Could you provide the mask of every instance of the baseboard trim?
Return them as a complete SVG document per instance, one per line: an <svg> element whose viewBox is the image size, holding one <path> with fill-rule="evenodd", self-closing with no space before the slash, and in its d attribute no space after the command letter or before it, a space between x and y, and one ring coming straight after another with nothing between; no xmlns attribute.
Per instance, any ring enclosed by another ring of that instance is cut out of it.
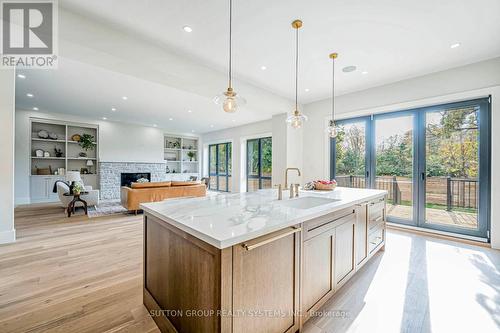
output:
<svg viewBox="0 0 500 333"><path fill-rule="evenodd" d="M491 248L491 245L484 239L476 237L468 236L446 232L411 226L403 225L392 223L387 222L386 225L388 229L399 230L421 234L427 236L459 242L471 245L481 246L482 247Z"/></svg>
<svg viewBox="0 0 500 333"><path fill-rule="evenodd" d="M20 206L18 205L23 205L30 204L31 202L29 197L17 197L19 198L15 198L15 207Z"/></svg>
<svg viewBox="0 0 500 333"><path fill-rule="evenodd" d="M7 244L12 243L16 241L16 233L15 229L12 229L12 230L0 232L0 244Z"/></svg>

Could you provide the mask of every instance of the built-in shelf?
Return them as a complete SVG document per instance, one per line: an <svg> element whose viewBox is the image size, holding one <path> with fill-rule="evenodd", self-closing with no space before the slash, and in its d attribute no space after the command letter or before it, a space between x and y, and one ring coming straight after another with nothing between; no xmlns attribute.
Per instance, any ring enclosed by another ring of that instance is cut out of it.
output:
<svg viewBox="0 0 500 333"><path fill-rule="evenodd" d="M30 158L34 159L38 159L53 160L65 160L65 157L39 157L33 156Z"/></svg>
<svg viewBox="0 0 500 333"><path fill-rule="evenodd" d="M164 138L164 158L167 165L167 170L168 178L178 180L178 178L173 175L179 175L183 180L187 176L195 176L199 177L199 167L198 160L200 159L199 152L199 138L195 137L182 137L166 134ZM194 154L193 158L197 160L191 162L188 154ZM167 160L168 157L174 160Z"/></svg>
<svg viewBox="0 0 500 333"><path fill-rule="evenodd" d="M32 138L33 141L48 142L64 143L67 141L65 140L56 140L50 139L36 138Z"/></svg>
<svg viewBox="0 0 500 333"><path fill-rule="evenodd" d="M65 142L68 142L66 143L74 144L78 144L81 142L77 141L69 140ZM97 145L97 142L93 142L93 144Z"/></svg>
<svg viewBox="0 0 500 333"><path fill-rule="evenodd" d="M79 171L85 173L87 168L86 161L90 160L94 162L92 168L93 171L98 169L98 126L93 125L52 120L35 118L30 118L30 125L31 132L30 137L30 148L31 170L31 175L37 175L39 169L51 169L54 174L57 171ZM74 134L81 135L86 134L91 135L95 138L94 142L95 146L94 150L89 152L91 156L87 157L80 157L79 153L87 153L83 148L79 146L79 142L70 139ZM56 141L49 138L41 138L37 136L40 131L45 131L58 137ZM37 157L35 152L38 150L48 153L52 156L46 157ZM63 157L56 157L55 149L60 150Z"/></svg>

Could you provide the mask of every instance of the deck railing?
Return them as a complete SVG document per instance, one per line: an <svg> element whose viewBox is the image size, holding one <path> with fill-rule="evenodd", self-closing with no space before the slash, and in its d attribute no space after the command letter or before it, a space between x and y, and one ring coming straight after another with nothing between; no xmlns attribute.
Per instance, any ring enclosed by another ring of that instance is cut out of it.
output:
<svg viewBox="0 0 500 333"><path fill-rule="evenodd" d="M446 206L446 210L450 211L454 208L458 208L477 209L479 196L478 193L479 187L477 179L470 179L446 177L428 177L426 183L426 203ZM413 186L411 178L391 176L376 177L376 188L388 191L388 201L397 204L402 204L403 201L412 202L412 190ZM364 176L350 175L345 176L338 176L336 180L339 186L358 188L366 188L366 180Z"/></svg>

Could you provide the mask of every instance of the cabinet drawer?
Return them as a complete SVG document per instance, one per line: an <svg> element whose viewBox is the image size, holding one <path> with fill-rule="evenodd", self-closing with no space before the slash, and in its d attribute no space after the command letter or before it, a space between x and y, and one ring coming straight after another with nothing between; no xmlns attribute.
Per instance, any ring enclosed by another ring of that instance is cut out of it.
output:
<svg viewBox="0 0 500 333"><path fill-rule="evenodd" d="M368 221L369 229L372 229L380 224L384 221L385 205L385 200L381 201L375 202L370 203L368 207Z"/></svg>
<svg viewBox="0 0 500 333"><path fill-rule="evenodd" d="M347 208L318 218L307 222L304 225L304 231L303 236L305 240L309 239L323 233L324 232L346 222L350 220L355 220L356 217L354 208Z"/></svg>
<svg viewBox="0 0 500 333"><path fill-rule="evenodd" d="M385 235L383 226L380 227L371 232L368 238L368 243L369 251L370 255L384 240L384 235Z"/></svg>

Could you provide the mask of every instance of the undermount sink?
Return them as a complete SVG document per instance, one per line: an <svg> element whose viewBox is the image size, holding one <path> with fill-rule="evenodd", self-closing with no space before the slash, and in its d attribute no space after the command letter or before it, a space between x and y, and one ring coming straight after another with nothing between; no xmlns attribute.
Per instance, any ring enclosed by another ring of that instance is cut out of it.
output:
<svg viewBox="0 0 500 333"><path fill-rule="evenodd" d="M323 205L330 204L337 201L340 201L340 199L325 198L317 197L301 197L294 199L286 200L279 202L279 204L288 207L299 209L308 209L316 207Z"/></svg>

